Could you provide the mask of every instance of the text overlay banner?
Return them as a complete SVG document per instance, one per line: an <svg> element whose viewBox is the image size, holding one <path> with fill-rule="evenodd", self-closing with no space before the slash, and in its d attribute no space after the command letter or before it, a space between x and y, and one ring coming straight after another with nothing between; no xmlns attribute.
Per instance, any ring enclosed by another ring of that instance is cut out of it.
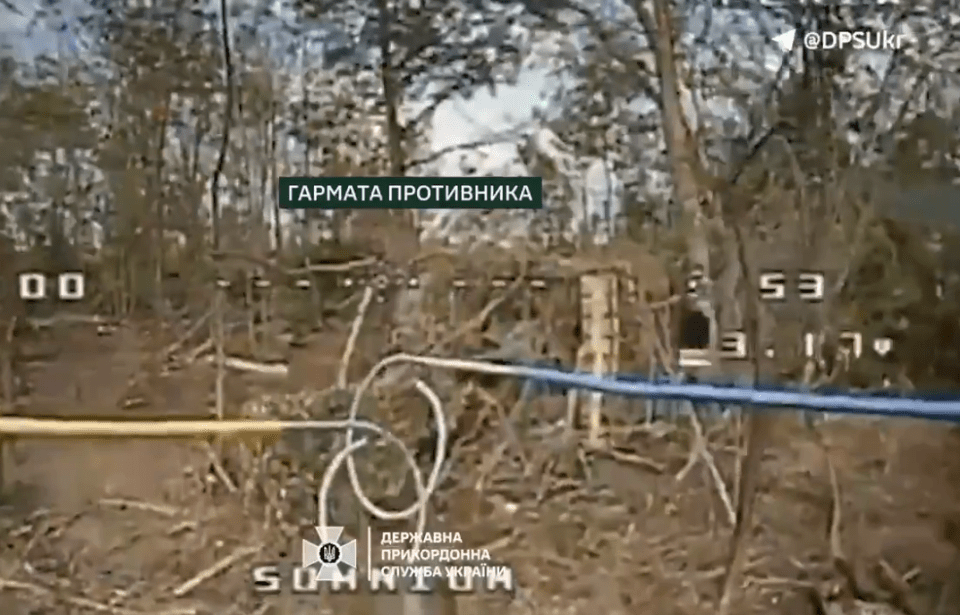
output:
<svg viewBox="0 0 960 615"><path fill-rule="evenodd" d="M279 181L279 204L282 209L508 209L537 210L543 207L542 177L480 177L458 178L383 177L377 178L347 177L281 177Z"/></svg>

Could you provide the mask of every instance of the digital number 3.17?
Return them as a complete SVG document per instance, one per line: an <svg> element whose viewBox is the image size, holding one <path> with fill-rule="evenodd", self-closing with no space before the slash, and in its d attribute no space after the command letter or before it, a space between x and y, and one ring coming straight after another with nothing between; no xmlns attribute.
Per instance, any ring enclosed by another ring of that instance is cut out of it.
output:
<svg viewBox="0 0 960 615"><path fill-rule="evenodd" d="M746 334L742 331L725 332L720 341L720 353L723 358L739 360L748 358L748 346ZM859 332L846 331L839 333L838 340L841 347L846 349L850 352L853 359L860 359L863 353L863 338ZM806 333L803 337L803 349L805 358L813 358L819 355L822 350L820 346L821 341L820 337L812 333ZM886 342L879 344L877 351L881 356L889 352L889 347L885 346Z"/></svg>

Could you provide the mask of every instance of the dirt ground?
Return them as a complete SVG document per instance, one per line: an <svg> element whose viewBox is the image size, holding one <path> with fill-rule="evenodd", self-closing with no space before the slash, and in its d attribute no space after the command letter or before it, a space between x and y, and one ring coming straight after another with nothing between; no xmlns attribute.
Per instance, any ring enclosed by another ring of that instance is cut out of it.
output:
<svg viewBox="0 0 960 615"><path fill-rule="evenodd" d="M23 441L16 443L12 483L0 511L0 614L9 615L104 613L289 615L318 612L316 607L255 600L248 589L250 563L284 554L246 551L261 524L241 512L236 497L211 491L206 452L196 443L132 441ZM730 528L713 480L702 463L678 481L692 441L683 424L639 428L629 439L629 454L588 460L586 471L556 480L556 488L534 495L493 485L476 488L478 471L473 457L457 465L463 488L446 494L447 510L459 522L499 526L510 539L498 558L516 567L522 589L510 606L510 612L713 613ZM842 492L842 545L865 579L882 559L908 580L922 606L934 601L950 572L955 552L943 536L943 519L955 512L960 502L960 438L950 426L907 421L842 420L827 421L822 429L831 451ZM796 418L786 414L778 424L776 442L765 457L757 523L752 533L743 609L767 613L811 613L797 584L835 579L828 562L827 529L832 498L823 452ZM103 338L86 329L70 332L59 357L30 375L35 388L25 415L71 417L210 416L213 373L207 368L189 369L130 388L156 341L146 330L126 328ZM284 389L321 388L332 384L345 335L337 331L295 354ZM728 426L710 429L710 448L727 485L734 483L736 449ZM237 561L206 579L195 576L235 552ZM133 395L149 398L147 409L124 409L124 400ZM355 612L370 612L358 597ZM232 386L230 396L239 399L245 392Z"/></svg>
<svg viewBox="0 0 960 615"><path fill-rule="evenodd" d="M155 593L148 571L154 567L171 567L187 579L199 569L189 544L200 537L202 520L230 513L230 502L215 514L199 509L210 491L207 453L198 443L162 441L75 441L17 441L12 454L14 462L0 506L0 527L19 540L8 540L0 554L0 613L15 615L41 612L28 607L39 599L54 613L101 611L112 603ZM123 420L142 418L207 418L213 416L213 369L201 367L162 377L137 378L156 369L148 362L154 348L160 347L155 335L144 329L122 328L108 336L99 336L90 327L63 331L57 341L61 351L56 360L33 368L30 379L33 390L21 415L41 417L104 418ZM288 378L279 388L289 390L330 386L339 354L302 352L294 356ZM227 400L237 402L247 393L244 386L228 380ZM93 574L92 584L111 595L91 596L78 571ZM229 595L217 603L216 612L225 613L232 602ZM215 540L209 564L223 555ZM41 544L49 537L54 543L46 554ZM86 605L80 597L95 601ZM323 363L328 356L333 366Z"/></svg>

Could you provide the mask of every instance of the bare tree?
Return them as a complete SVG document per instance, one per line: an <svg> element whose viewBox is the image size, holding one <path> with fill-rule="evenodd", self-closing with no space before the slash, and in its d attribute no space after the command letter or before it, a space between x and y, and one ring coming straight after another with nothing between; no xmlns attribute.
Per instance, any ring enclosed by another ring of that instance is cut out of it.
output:
<svg viewBox="0 0 960 615"><path fill-rule="evenodd" d="M224 67L226 97L222 140L215 169L211 178L212 228L212 245L214 250L218 250L220 246L220 181L229 145L230 134L234 116L234 70L231 52L230 35L226 0L221 0L220 7L220 23L221 39Z"/></svg>

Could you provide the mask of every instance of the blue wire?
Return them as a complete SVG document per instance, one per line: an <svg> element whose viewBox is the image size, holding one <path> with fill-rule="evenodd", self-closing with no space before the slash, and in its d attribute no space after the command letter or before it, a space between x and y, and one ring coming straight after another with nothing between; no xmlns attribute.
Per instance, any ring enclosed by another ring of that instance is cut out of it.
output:
<svg viewBox="0 0 960 615"><path fill-rule="evenodd" d="M905 417L960 422L960 399L934 395L902 396L887 394L863 393L835 390L806 391L795 388L768 386L753 387L703 383L688 383L666 380L648 379L642 376L622 375L603 377L590 374L514 364L511 368L517 377L529 380L541 386L548 385L589 390L629 397L687 400L696 403L708 403L854 414L887 417Z"/></svg>

